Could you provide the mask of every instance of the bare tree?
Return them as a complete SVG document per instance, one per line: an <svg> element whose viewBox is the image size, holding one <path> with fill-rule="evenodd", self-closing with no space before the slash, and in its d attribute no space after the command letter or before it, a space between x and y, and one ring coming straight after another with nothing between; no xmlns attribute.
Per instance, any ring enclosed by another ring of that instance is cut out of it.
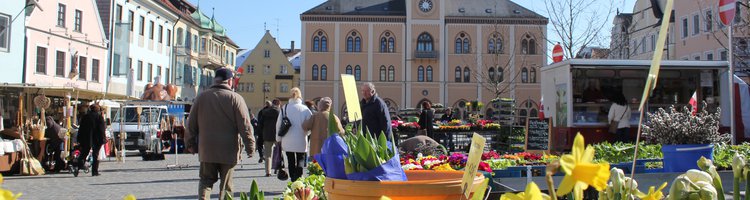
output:
<svg viewBox="0 0 750 200"><path fill-rule="evenodd" d="M748 42L750 42L750 29L747 25L749 22L750 16L750 12L741 12L744 16L736 15L733 30L733 38L742 38L738 40L734 39L732 46L734 49L732 56L727 58L729 60L735 59L736 63L742 63L738 66L734 66L736 71L741 71L745 73L750 73L750 66L747 66L745 61L749 59L750 52L748 52ZM720 20L719 14L712 10L710 16L705 12L706 8L711 7L711 5L705 4L700 1L696 1L701 11L700 14L704 22L711 22L708 26L704 23L700 30L709 32L711 36L719 45L728 50L729 48L727 44L729 35L729 29L724 26ZM738 9L750 9L750 5L742 1L738 1L739 6Z"/></svg>
<svg viewBox="0 0 750 200"><path fill-rule="evenodd" d="M567 59L574 58L576 53L585 47L600 44L607 39L607 35L603 32L606 26L610 21L613 11L614 3L600 0L544 0L546 13L552 26L552 34L559 37L561 45L564 50L564 57ZM552 41L546 38L549 44L555 44L557 41Z"/></svg>

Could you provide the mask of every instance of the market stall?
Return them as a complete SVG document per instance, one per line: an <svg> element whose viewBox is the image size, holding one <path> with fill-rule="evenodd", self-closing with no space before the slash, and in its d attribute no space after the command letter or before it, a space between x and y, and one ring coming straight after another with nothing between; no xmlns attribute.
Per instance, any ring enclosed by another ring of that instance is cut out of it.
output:
<svg viewBox="0 0 750 200"><path fill-rule="evenodd" d="M552 118L553 130L551 136L551 145L554 150L564 150L572 145L573 138L577 132L581 132L590 144L614 140L613 134L608 133L608 114L612 101L612 97L618 93L623 94L631 110L630 116L625 115L623 119L629 119L631 126L629 135L634 139L637 129L639 104L651 61L645 60L594 60L572 59L547 66L542 68L542 89L544 112ZM660 108L668 108L673 105L679 110L688 104L694 93L699 103L705 101L708 110L713 111L719 108L728 112L729 107L722 102L727 98L726 81L727 61L662 61L658 83L646 106L647 111L652 112ZM729 124L722 124L722 128L726 128Z"/></svg>

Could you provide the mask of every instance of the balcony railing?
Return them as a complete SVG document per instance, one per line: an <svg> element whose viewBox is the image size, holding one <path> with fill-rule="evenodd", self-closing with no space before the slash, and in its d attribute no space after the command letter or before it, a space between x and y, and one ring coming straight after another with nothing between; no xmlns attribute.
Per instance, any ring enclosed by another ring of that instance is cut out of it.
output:
<svg viewBox="0 0 750 200"><path fill-rule="evenodd" d="M414 57L417 58L423 58L434 59L438 58L438 51L414 51Z"/></svg>

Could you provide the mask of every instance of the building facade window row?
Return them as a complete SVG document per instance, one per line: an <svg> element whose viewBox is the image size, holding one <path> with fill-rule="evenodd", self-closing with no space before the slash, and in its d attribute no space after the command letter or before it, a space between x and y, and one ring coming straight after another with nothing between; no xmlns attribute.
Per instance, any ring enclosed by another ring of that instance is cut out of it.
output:
<svg viewBox="0 0 750 200"><path fill-rule="evenodd" d="M89 58L85 56L70 55L70 66L68 71L66 65L67 56L69 56L65 51L55 51L55 76L60 77L65 77L71 73L77 73L78 80L98 82L100 81L101 65L100 59L91 58L89 63ZM49 57L47 47L37 46L36 50L35 71L37 74L48 75L47 66Z"/></svg>
<svg viewBox="0 0 750 200"><path fill-rule="evenodd" d="M462 82L469 83L471 79L471 69L470 71L469 67L464 67L463 70L463 72L461 66L457 66L455 69L454 74L455 72L455 82L459 83Z"/></svg>
<svg viewBox="0 0 750 200"><path fill-rule="evenodd" d="M382 82L388 81L389 82L395 82L395 67L392 65L390 65L387 69L387 73L386 71L386 67L385 65L381 65L379 71L379 80Z"/></svg>

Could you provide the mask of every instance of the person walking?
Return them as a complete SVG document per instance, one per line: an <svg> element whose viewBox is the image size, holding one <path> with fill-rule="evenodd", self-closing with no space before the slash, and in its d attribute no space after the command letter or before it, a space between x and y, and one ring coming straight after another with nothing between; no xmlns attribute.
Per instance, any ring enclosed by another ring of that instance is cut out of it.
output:
<svg viewBox="0 0 750 200"><path fill-rule="evenodd" d="M291 126L286 133L277 133L276 140L281 143L282 149L285 153L287 157L289 173L292 182L296 181L303 173L303 169L306 165L306 154L308 150L308 144L307 137L310 133L302 129L302 124L312 116L312 114L308 107L303 104L301 92L299 88L295 87L290 90L291 96L287 104L281 108L281 112L277 118L276 125L276 129L280 131L283 117L287 117L291 123Z"/></svg>
<svg viewBox="0 0 750 200"><path fill-rule="evenodd" d="M274 98L273 103L269 101L266 101L266 106L258 113L259 119L259 126L262 132L259 134L263 136L263 145L264 151L263 157L265 164L266 177L270 177L271 175L273 149L276 142L276 124L277 118L279 114L279 108L280 101Z"/></svg>
<svg viewBox="0 0 750 200"><path fill-rule="evenodd" d="M234 76L230 69L220 68L215 71L214 85L197 96L194 100L188 120L188 130L185 135L185 148L194 154L198 152L200 165L199 174L200 179L198 195L200 199L209 199L214 183L221 178L220 189L220 199L225 199L226 195L232 195L232 176L234 169L240 157L240 138L243 143L248 157L252 158L254 150L254 135L245 101L240 95L232 91L229 80Z"/></svg>
<svg viewBox="0 0 750 200"><path fill-rule="evenodd" d="M431 108L431 104L429 102L425 101L422 104L422 110L419 116L419 121L418 123L422 132L427 136L433 139L443 139L441 138L436 138L437 136L433 134L433 125L434 113L435 111Z"/></svg>
<svg viewBox="0 0 750 200"><path fill-rule="evenodd" d="M332 101L330 97L324 97L319 100L317 107L319 111L312 115L312 117L303 123L303 127L304 131L310 131L310 144L309 155L313 156L320 153L324 140L326 140L331 132L328 129L330 109L331 107ZM343 136L344 134L344 130L339 119L336 115L333 115L333 119L338 129L337 133Z"/></svg>
<svg viewBox="0 0 750 200"><path fill-rule="evenodd" d="M92 104L89 108L89 112L81 118L79 130L77 137L81 154L78 161L78 168L74 169L74 176L78 177L78 171L83 168L90 150L93 157L91 165L92 167L92 176L97 176L101 175L98 171L99 165L98 157L102 145L106 143L106 137L105 132L106 128L104 119L102 115L100 106L96 104Z"/></svg>
<svg viewBox="0 0 750 200"><path fill-rule="evenodd" d="M367 82L362 85L361 90L364 98L360 102L362 114L362 122L363 124L374 138L377 138L382 133L390 140L392 132L390 114L384 101L378 96L374 85L370 82Z"/></svg>
<svg viewBox="0 0 750 200"><path fill-rule="evenodd" d="M263 151L263 143L264 137L263 139L263 134L255 134L255 141L256 149L258 152L259 158L258 163L263 163L264 160L262 155L264 154ZM251 124L253 128L254 132L262 132L259 126L259 122L255 114L253 114L251 109L249 109L248 112L251 116Z"/></svg>

